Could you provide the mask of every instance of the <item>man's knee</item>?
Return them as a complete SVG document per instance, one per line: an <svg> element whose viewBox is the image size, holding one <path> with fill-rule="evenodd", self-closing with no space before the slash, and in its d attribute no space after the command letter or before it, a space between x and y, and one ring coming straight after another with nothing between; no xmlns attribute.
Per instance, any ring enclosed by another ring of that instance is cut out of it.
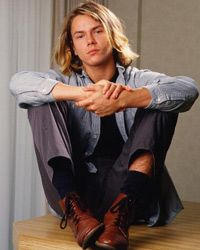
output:
<svg viewBox="0 0 200 250"><path fill-rule="evenodd" d="M143 109L138 109L136 113L135 120L136 123L138 119L140 122L143 119L150 122L158 120L162 122L168 122L168 121L176 123L178 117L178 113L170 112L165 112L157 110Z"/></svg>

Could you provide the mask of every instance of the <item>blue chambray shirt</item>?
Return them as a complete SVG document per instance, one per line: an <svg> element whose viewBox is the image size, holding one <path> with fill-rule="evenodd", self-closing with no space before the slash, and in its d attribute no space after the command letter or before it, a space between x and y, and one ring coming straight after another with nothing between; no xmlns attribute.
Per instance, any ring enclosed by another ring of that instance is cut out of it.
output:
<svg viewBox="0 0 200 250"><path fill-rule="evenodd" d="M198 91L194 80L185 76L180 76L172 77L145 69L144 70L140 70L134 67L125 68L117 63L116 66L118 70L119 74L116 82L135 88L144 87L148 89L152 97L152 102L145 108L152 109L157 109L161 111L176 112L183 112L189 110L192 105L198 96ZM16 96L17 101L20 107L24 108L28 108L28 106L38 106L46 103L55 101L51 92L54 86L59 82L73 86L86 86L92 82L84 70L81 74L74 73L70 76L65 76L60 73L50 69L47 73L31 72L23 71L15 74L12 78L10 84L11 93ZM74 124L80 132L80 138L87 138L87 149L84 156L89 156L93 151L99 138L100 132L100 119L95 113L87 112L81 108L76 108L73 102L69 102L72 109L74 109ZM126 110L115 113L117 125L124 141L127 140L131 127L134 121L135 114L137 109L135 108L127 108Z"/></svg>
<svg viewBox="0 0 200 250"><path fill-rule="evenodd" d="M147 69L140 70L134 67L125 68L117 63L116 66L118 70L119 74L116 82L121 84L130 86L132 88L137 88L144 87L148 89L151 95L152 99L151 103L145 109L155 109L166 112L183 112L189 110L199 94L195 81L189 77L181 76L172 77L156 72L151 71ZM48 72L44 73L23 71L15 74L12 78L10 84L11 93L16 96L17 101L20 107L27 108L30 106L38 106L50 102L54 102L55 100L51 92L55 85L59 82L73 86L86 86L92 82L84 70L81 74L74 73L70 76L65 76L60 73L50 69ZM77 108L71 100L69 104L72 114L73 126L76 130L78 134L77 136L83 145L85 158L92 154L100 136L100 119L96 114L87 111L83 108ZM155 204L155 213L150 217L149 225L153 226L159 223L159 221L163 221L163 223L167 223L171 221L179 211L183 208L174 186L165 166L164 167L164 171L161 177L161 193L165 198ZM137 108L127 108L126 110L115 113L117 125L124 141L127 140L133 122ZM92 163L88 162L88 171L92 172L96 172L96 168ZM165 208L165 215L161 211L160 207Z"/></svg>

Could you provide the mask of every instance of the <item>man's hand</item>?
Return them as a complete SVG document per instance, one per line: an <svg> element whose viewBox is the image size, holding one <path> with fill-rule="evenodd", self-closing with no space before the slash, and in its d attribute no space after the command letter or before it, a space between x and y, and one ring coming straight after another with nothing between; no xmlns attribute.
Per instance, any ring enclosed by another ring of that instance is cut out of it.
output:
<svg viewBox="0 0 200 250"><path fill-rule="evenodd" d="M97 83L99 84L92 84L88 86L84 89L86 93L87 91L88 97L81 101L75 102L78 107L82 107L89 111L94 112L98 115L102 117L102 116L106 116L111 114L122 110L123 108L123 103L121 99L122 98L111 98L114 92L116 93L113 95L119 97L119 91L121 94L122 90L122 87L118 88L115 83L114 88L111 86L114 84L105 84L101 83L104 81L101 81Z"/></svg>
<svg viewBox="0 0 200 250"><path fill-rule="evenodd" d="M84 87L72 86L61 83L63 82L58 82L54 87L52 91L52 95L53 95L56 101L64 101L68 100L73 101L76 103L78 103L85 100L87 104L89 102L87 101L94 99L95 101L96 97L100 98L100 96L109 99L109 98L114 99L118 98L120 94L123 90L128 89L128 87L126 87L120 84L115 84L105 80L102 80L94 84L88 85L90 86ZM84 101L83 104L84 106Z"/></svg>
<svg viewBox="0 0 200 250"><path fill-rule="evenodd" d="M109 99L110 98L117 99L121 92L124 90L130 91L132 89L129 86L123 85L119 83L115 83L105 80L101 80L97 82L96 81L95 85L102 85L103 87L103 93L105 96L105 97ZM90 90L93 85L92 83L92 85L88 85L85 89L86 91L89 90Z"/></svg>
<svg viewBox="0 0 200 250"><path fill-rule="evenodd" d="M92 84L86 87L82 87L72 86L66 85L60 82L57 83L53 89L52 94L56 101L68 101L66 100L74 101L78 107L82 107L89 111L95 112L98 116L104 116L109 115L113 113L118 112L127 108L145 108L151 103L152 97L148 89L144 87L142 88L132 89L126 86L116 83L118 84L111 83L107 81L103 80L96 83L97 84Z"/></svg>

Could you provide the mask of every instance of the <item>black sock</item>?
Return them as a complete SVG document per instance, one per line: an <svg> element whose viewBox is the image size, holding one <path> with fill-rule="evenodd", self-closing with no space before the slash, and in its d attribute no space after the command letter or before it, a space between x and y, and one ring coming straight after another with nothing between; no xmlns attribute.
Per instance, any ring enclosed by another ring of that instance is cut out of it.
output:
<svg viewBox="0 0 200 250"><path fill-rule="evenodd" d="M75 187L75 180L71 167L68 163L67 165L65 160L64 162L59 160L55 163L55 161L52 167L53 169L53 175L52 182L59 194L61 199L63 199L66 195L66 194L70 192L74 192L76 188Z"/></svg>
<svg viewBox="0 0 200 250"><path fill-rule="evenodd" d="M124 193L133 200L135 201L142 197L142 193L148 182L150 177L147 175L141 172L135 171L129 171L127 177L124 182L122 187L121 188L121 192Z"/></svg>

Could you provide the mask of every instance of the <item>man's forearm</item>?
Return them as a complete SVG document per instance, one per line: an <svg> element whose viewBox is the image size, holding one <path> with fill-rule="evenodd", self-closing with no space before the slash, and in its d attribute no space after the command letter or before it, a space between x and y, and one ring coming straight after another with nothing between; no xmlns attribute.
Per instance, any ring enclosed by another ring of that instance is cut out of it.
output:
<svg viewBox="0 0 200 250"><path fill-rule="evenodd" d="M133 89L128 91L124 91L121 93L119 99L120 97L121 101L122 109L125 108L146 108L150 103L152 99L150 92L145 88L136 88L138 89Z"/></svg>
<svg viewBox="0 0 200 250"><path fill-rule="evenodd" d="M73 101L77 101L81 100L81 96L83 99L85 92L84 92L82 87L72 86L66 85L60 82L58 82L55 86L52 91L52 94L56 101L66 101L68 100Z"/></svg>
<svg viewBox="0 0 200 250"><path fill-rule="evenodd" d="M100 116L106 116L116 112L124 110L127 108L146 108L150 103L152 99L150 92L145 88L132 89L124 90L120 93L118 98L111 98L113 97L107 98L103 92L103 86L99 85L94 85L88 89L86 91L90 93L88 97L84 99L83 97L81 101L76 102L76 106L84 108L87 110L95 113Z"/></svg>

